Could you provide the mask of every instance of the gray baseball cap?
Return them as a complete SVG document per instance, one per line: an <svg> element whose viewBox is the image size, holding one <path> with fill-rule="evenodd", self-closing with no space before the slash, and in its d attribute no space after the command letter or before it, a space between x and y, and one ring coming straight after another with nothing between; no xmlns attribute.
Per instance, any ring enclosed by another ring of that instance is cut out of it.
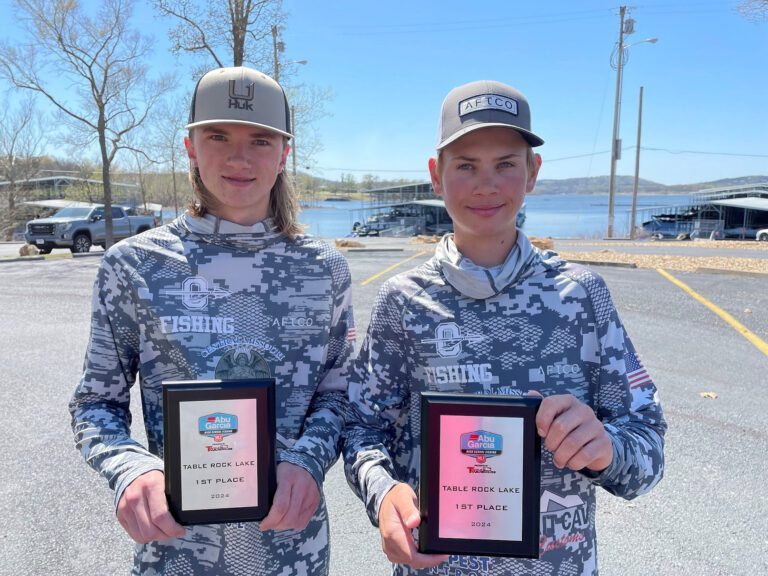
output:
<svg viewBox="0 0 768 576"><path fill-rule="evenodd" d="M481 128L494 127L508 127L518 131L532 147L540 146L545 142L531 131L531 118L529 104L524 95L516 89L497 81L476 81L452 89L443 102L438 132L437 151L468 133Z"/></svg>
<svg viewBox="0 0 768 576"><path fill-rule="evenodd" d="M266 128L288 137L292 137L290 123L290 111L284 91L279 84L265 74L247 67L229 67L214 69L206 73L198 82L193 95L187 129L217 123L230 123L250 125Z"/></svg>

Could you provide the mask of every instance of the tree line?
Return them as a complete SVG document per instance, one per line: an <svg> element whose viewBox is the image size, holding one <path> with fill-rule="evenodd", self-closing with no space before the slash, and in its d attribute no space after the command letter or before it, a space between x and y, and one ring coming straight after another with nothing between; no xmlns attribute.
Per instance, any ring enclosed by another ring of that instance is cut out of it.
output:
<svg viewBox="0 0 768 576"><path fill-rule="evenodd" d="M105 221L108 245L112 244L113 179L131 177L141 191L143 201L161 202L169 206L184 206L189 193L184 176L188 164L182 143L187 119L190 94L179 95L180 78L175 73L155 73L150 66L152 39L142 34L135 16L136 0L104 0L96 4L76 0L14 0L13 20L20 23L23 40L0 39L0 90L7 87L14 97L0 97L0 237L9 237L27 215L19 205L31 180L69 163L69 172L104 183L98 200L107 206ZM300 143L292 166L310 167L321 144L312 124L326 114L324 105L331 96L328 90L297 83L296 63L286 61L282 36L286 19L281 0L231 0L216 2L197 0L151 0L152 12L168 21L173 53L192 63L185 72L191 79L214 67L247 65L280 76L293 108L296 140ZM45 156L55 143L62 143L74 161L58 161ZM68 194L94 196L95 190L72 190ZM62 83L71 88L62 92Z"/></svg>

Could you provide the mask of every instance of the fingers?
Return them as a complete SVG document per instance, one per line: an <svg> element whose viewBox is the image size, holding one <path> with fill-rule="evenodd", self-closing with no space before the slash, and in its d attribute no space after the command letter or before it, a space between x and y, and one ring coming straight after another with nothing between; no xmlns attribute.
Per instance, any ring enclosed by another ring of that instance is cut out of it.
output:
<svg viewBox="0 0 768 576"><path fill-rule="evenodd" d="M587 468L598 471L602 470L610 464L612 457L612 444L603 425L597 418L591 408L571 395L557 395L545 398L542 402L536 418L537 429L544 442L545 447L552 452L554 465L560 468L566 467L576 470Z"/></svg>
<svg viewBox="0 0 768 576"><path fill-rule="evenodd" d="M159 540L185 536L185 531L184 527L177 523L170 512L164 490L160 491L154 490L149 493L147 499L148 506L147 513L150 521L163 536Z"/></svg>
<svg viewBox="0 0 768 576"><path fill-rule="evenodd" d="M184 536L185 531L184 527L178 524L169 512L164 490L164 475L158 471L152 471L140 476L126 488L118 504L117 511L118 521L132 539L138 543L143 544L152 541L159 541Z"/></svg>
<svg viewBox="0 0 768 576"><path fill-rule="evenodd" d="M260 526L262 530L284 529L281 527L290 505L292 486L287 483L278 483L276 491L274 496L272 505L266 517L261 522Z"/></svg>
<svg viewBox="0 0 768 576"><path fill-rule="evenodd" d="M314 478L304 469L284 461L277 466L277 489L269 513L260 524L261 530L303 530L308 524L320 504L320 493Z"/></svg>
<svg viewBox="0 0 768 576"><path fill-rule="evenodd" d="M379 525L382 545L382 549L391 562L408 565L415 569L423 569L437 566L448 559L448 555L431 555L419 553L414 540L411 530L420 524L420 517L417 498L413 490L409 485L402 483L395 486L385 497L379 512Z"/></svg>

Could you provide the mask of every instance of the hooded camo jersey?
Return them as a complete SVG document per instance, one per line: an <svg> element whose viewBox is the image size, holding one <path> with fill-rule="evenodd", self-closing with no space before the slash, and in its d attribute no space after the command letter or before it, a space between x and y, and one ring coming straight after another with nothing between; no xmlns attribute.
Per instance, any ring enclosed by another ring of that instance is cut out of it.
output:
<svg viewBox="0 0 768 576"><path fill-rule="evenodd" d="M649 491L662 477L665 423L654 384L640 362L618 316L603 279L586 268L562 261L552 252L539 252L520 231L517 243L502 266L485 270L459 254L451 236L444 237L432 260L385 283L378 294L367 336L355 364L349 387L350 403L344 452L348 481L366 506L369 517L376 526L382 499L398 480L409 483L417 493L420 461L420 393L424 391L522 396L532 389L544 395L571 394L591 407L602 422L614 446L612 464L600 473L555 468L551 452L542 447L539 560L454 555L437 567L419 571L395 564L394 575L433 574L456 576L549 575L596 575L595 487L629 499ZM485 464L466 455L467 474L492 465L490 458Z"/></svg>
<svg viewBox="0 0 768 576"><path fill-rule="evenodd" d="M339 253L322 242L301 237L291 241L277 231L269 219L252 226L242 226L211 217L195 218L186 214L170 224L118 243L105 254L94 288L91 333L83 375L70 404L77 446L88 463L106 478L118 503L125 488L142 473L163 469L162 381L272 377L276 379L277 462L290 462L307 470L321 487L326 472L337 459L345 409L348 360L355 343L348 264ZM328 574L328 515L323 501L304 531L260 531L256 523L187 526L185 538L136 546L134 573L146 575L245 575ZM139 375L148 448L130 438L130 389Z"/></svg>

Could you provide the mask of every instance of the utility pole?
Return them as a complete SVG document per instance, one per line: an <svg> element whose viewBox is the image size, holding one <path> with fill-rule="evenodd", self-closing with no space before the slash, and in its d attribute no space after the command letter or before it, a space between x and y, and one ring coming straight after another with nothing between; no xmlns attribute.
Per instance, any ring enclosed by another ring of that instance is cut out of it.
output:
<svg viewBox="0 0 768 576"><path fill-rule="evenodd" d="M282 43L278 43L277 37L278 35L278 28L275 24L271 27L271 31L273 39L273 48L274 68L274 72L273 77L275 81L279 83L279 49Z"/></svg>
<svg viewBox="0 0 768 576"><path fill-rule="evenodd" d="M622 78L622 69L624 46L625 20L626 6L620 6L620 20L619 37L617 47L617 68L616 85L611 152L611 163L609 185L609 204L607 236L612 239L614 231L614 216L616 185L616 161L620 158L621 150L621 144L619 138L619 126ZM633 21L629 19L630 28Z"/></svg>
<svg viewBox="0 0 768 576"><path fill-rule="evenodd" d="M630 234L630 239L634 241L635 237L636 214L639 173L641 142L642 112L643 104L643 88L641 85L639 95L638 123L637 130L636 155L635 160L635 168L632 203L631 213Z"/></svg>

